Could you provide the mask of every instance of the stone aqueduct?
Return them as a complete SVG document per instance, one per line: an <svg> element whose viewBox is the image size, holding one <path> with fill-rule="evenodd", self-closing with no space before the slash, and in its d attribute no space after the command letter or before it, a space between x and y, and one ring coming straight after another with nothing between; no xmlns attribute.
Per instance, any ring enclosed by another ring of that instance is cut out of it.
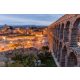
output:
<svg viewBox="0 0 80 80"><path fill-rule="evenodd" d="M63 16L55 22L51 24L48 28L48 32L49 42L50 51L52 52L54 57L56 60L55 60L58 64L59 66L64 67L71 67L80 66L80 15L78 14L67 14Z"/></svg>

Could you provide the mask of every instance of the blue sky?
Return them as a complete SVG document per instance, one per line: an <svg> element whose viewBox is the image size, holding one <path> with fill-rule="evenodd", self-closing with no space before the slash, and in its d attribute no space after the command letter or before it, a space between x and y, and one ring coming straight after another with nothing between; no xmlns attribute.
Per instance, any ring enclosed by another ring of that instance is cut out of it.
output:
<svg viewBox="0 0 80 80"><path fill-rule="evenodd" d="M9 25L49 25L53 22L60 18L60 17L64 15L62 14L0 14L0 25L8 24Z"/></svg>

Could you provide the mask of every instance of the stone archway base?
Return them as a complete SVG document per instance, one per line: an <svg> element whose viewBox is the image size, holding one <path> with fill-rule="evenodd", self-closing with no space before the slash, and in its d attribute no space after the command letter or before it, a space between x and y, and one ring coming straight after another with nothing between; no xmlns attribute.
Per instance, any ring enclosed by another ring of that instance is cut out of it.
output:
<svg viewBox="0 0 80 80"><path fill-rule="evenodd" d="M56 59L53 52L52 55L57 66L57 67L61 67L58 61L57 62L57 57Z"/></svg>

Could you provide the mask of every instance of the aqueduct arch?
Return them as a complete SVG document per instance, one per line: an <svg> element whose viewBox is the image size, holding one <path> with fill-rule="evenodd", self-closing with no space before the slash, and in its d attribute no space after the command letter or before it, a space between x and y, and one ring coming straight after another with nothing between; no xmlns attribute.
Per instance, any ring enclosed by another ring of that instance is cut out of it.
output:
<svg viewBox="0 0 80 80"><path fill-rule="evenodd" d="M68 42L69 40L69 33L70 21L67 21L64 31L64 42Z"/></svg>
<svg viewBox="0 0 80 80"><path fill-rule="evenodd" d="M78 42L80 42L80 18L78 18L75 22L72 29L71 38L71 46L73 47L78 46Z"/></svg>
<svg viewBox="0 0 80 80"><path fill-rule="evenodd" d="M64 28L64 24L63 22L60 30L60 39L63 39L63 34Z"/></svg>
<svg viewBox="0 0 80 80"><path fill-rule="evenodd" d="M71 52L68 57L68 61L67 66L69 67L73 67L77 66L77 57L74 52Z"/></svg>
<svg viewBox="0 0 80 80"><path fill-rule="evenodd" d="M60 67L61 66L71 66L69 67L74 66L80 66L80 56L77 56L79 54L80 52L80 14L67 14L63 16L59 19L49 26L50 27L52 27L53 31L52 37L53 41L54 42L48 42L53 44L52 48L54 51L54 56L56 59L56 60ZM57 53L57 57L55 57L56 52ZM75 53L75 52L78 53L77 55ZM74 49L74 53L73 51Z"/></svg>

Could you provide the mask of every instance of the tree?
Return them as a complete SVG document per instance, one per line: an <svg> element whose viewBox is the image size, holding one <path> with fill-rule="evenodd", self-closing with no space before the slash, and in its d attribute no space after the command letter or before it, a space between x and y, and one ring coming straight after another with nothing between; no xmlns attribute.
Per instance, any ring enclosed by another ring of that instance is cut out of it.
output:
<svg viewBox="0 0 80 80"><path fill-rule="evenodd" d="M44 51L48 51L49 49L49 47L47 46L42 46L42 50Z"/></svg>
<svg viewBox="0 0 80 80"><path fill-rule="evenodd" d="M38 58L37 57L35 54L31 53L31 54L26 53L28 54L20 54L18 53L11 59L15 61L15 63L19 62L21 64L25 67L27 66L31 67L35 65L34 61Z"/></svg>

